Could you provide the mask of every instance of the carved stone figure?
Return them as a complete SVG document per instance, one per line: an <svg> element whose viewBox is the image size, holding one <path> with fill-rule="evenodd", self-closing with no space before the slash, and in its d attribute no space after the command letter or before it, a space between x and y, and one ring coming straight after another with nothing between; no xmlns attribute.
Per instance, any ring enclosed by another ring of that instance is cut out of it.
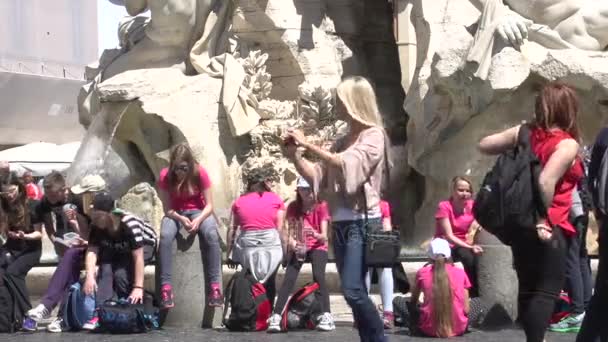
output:
<svg viewBox="0 0 608 342"><path fill-rule="evenodd" d="M479 63L479 69L476 76L485 79L490 66L488 56L493 50L493 37L495 33L514 46L520 46L526 38L547 48L556 49L578 49L594 51L604 51L608 46L608 2L591 0L503 0L487 0L470 0L482 13L474 43L468 56L467 61Z"/></svg>

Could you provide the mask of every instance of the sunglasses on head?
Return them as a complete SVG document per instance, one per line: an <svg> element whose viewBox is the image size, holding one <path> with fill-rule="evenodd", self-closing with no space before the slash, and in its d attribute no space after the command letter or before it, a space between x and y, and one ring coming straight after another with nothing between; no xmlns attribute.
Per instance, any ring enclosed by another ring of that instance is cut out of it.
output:
<svg viewBox="0 0 608 342"><path fill-rule="evenodd" d="M175 171L181 171L185 172L189 171L189 166L185 165L179 165L174 168Z"/></svg>

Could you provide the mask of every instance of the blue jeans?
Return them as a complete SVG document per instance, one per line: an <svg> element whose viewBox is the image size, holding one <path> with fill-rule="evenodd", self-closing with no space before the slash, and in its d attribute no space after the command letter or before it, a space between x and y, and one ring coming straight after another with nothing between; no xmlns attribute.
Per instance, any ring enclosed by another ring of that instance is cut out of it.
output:
<svg viewBox="0 0 608 342"><path fill-rule="evenodd" d="M205 278L206 285L216 284L220 284L221 280L221 251L215 218L211 215L200 224L198 233L202 262L204 266ZM173 257L172 253L173 243L181 226L179 222L166 216L162 220L159 248L160 270L160 275L161 285L167 284L171 284L172 276ZM192 220L201 214L202 210L187 210L179 213Z"/></svg>
<svg viewBox="0 0 608 342"><path fill-rule="evenodd" d="M337 267L340 276L342 291L347 302L353 311L353 315L357 325L361 342L383 342L388 340L384 334L383 324L377 311L372 301L368 296L365 281L365 277L367 270L365 263L365 256L366 236L364 220L358 220L356 221L341 221L332 223L332 228L334 236L333 244ZM376 220L380 221L380 219L370 219L370 221Z"/></svg>

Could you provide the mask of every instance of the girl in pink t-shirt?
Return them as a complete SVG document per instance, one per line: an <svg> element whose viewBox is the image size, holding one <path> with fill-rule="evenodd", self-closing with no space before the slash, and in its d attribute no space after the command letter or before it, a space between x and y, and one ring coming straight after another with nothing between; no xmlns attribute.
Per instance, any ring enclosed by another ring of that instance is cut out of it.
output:
<svg viewBox="0 0 608 342"><path fill-rule="evenodd" d="M472 199L473 188L470 181L464 177L458 176L453 178L452 183L452 194L449 200L440 202L435 216L436 222L436 230L435 237L444 239L448 241L452 248L453 260L462 263L473 285L471 292L474 297L477 296L477 274L476 270L477 256L483 252L482 247L468 242L467 237L469 230L475 221L472 210L474 201Z"/></svg>
<svg viewBox="0 0 608 342"><path fill-rule="evenodd" d="M296 200L287 207L287 220L289 228L287 263L284 281L279 291L279 295L269 322L268 332L280 332L281 315L294 286L303 263L308 260L312 265L313 280L319 284L321 313L318 317L314 317L318 330L329 331L336 329L330 312L329 295L325 280L325 270L328 259L327 231L330 219L329 211L326 202L315 202L315 197L312 189L305 179L298 178Z"/></svg>
<svg viewBox="0 0 608 342"><path fill-rule="evenodd" d="M269 300L272 304L276 293L275 280L276 272L283 259L283 253L285 246L282 235L285 215L285 207L283 201L278 195L271 191L272 182L275 176L275 171L267 167L250 170L247 174L246 192L235 201L232 207L232 226L228 232L228 239L227 243L229 260L228 266L235 269L238 263L245 269L250 271L254 278L265 285Z"/></svg>
<svg viewBox="0 0 608 342"><path fill-rule="evenodd" d="M432 241L429 248L429 256L432 263L423 267L416 273L416 281L412 293L412 303L419 303L420 294L424 295L423 301L419 308L417 326L423 335L443 338L462 335L467 330L469 307L469 294L470 282L465 272L461 269L454 266L450 261L451 250L447 240L437 238Z"/></svg>
<svg viewBox="0 0 608 342"><path fill-rule="evenodd" d="M221 269L221 252L216 220L213 216L213 204L210 179L205 169L196 161L190 148L185 144L178 144L171 150L169 167L161 170L158 185L161 190L159 193L167 209L161 224L161 233L159 247L160 275L161 283L161 307L170 308L174 306L174 296L171 283L172 273L172 246L180 228L184 228L188 234L199 236L199 243L204 246L207 262L204 268L209 284L210 292L207 297L209 306L222 306L223 300L220 285Z"/></svg>

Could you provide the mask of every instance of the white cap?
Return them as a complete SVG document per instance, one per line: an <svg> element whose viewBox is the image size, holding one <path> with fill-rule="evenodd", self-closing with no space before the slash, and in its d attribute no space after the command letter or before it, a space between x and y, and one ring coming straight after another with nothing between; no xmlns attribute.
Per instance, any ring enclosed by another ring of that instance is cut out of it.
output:
<svg viewBox="0 0 608 342"><path fill-rule="evenodd" d="M304 177L299 177L297 181L297 188L311 188L310 184L308 183Z"/></svg>
<svg viewBox="0 0 608 342"><path fill-rule="evenodd" d="M429 257L434 260L441 256L445 257L446 259L451 258L451 249L449 244L447 240L439 238L434 238L431 242L429 246L428 253Z"/></svg>
<svg viewBox="0 0 608 342"><path fill-rule="evenodd" d="M71 192L77 195L86 192L97 192L105 189L106 183L102 177L98 175L87 175L81 180L80 184L75 185L70 188Z"/></svg>

